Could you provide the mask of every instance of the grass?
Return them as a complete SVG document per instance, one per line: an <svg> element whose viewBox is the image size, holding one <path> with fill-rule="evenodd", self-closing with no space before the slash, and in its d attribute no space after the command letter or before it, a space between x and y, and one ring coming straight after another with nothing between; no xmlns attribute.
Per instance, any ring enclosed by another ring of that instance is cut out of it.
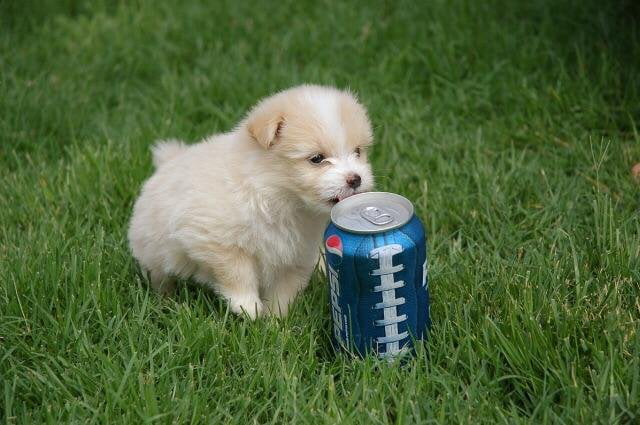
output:
<svg viewBox="0 0 640 425"><path fill-rule="evenodd" d="M638 188L628 172L640 158L640 55L639 10L633 1L455 1L342 3L302 1L260 2L70 1L0 1L0 339L0 419L5 423L633 423L640 422L640 233ZM286 320L249 322L228 314L224 303L202 290L183 288L174 300L163 300L148 291L128 251L125 235L133 200L151 168L148 146L160 136L192 140L231 128L259 97L303 81L353 88L370 110L377 140L372 159L379 189L398 192L412 199L429 232L433 327L429 343L404 368L334 355L329 346L327 287L317 274Z"/></svg>

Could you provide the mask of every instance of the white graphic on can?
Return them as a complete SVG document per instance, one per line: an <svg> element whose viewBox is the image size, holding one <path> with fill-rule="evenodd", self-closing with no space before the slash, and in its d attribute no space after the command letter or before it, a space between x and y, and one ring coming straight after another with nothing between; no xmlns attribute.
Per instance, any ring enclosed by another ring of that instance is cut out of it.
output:
<svg viewBox="0 0 640 425"><path fill-rule="evenodd" d="M427 260L426 257L422 267L423 273L422 287L427 291L428 291L428 278L427 280L428 273L428 269ZM431 316L430 315L430 303L427 303L426 307L427 311L427 317Z"/></svg>
<svg viewBox="0 0 640 425"><path fill-rule="evenodd" d="M427 278L428 270L427 265L427 261L425 258L425 260L422 267L423 276L422 279L422 287L426 287L427 285Z"/></svg>
<svg viewBox="0 0 640 425"><path fill-rule="evenodd" d="M405 321L407 318L406 313L398 316L397 311L397 306L404 304L405 300L403 297L397 298L395 290L404 286L404 281L395 281L393 274L402 271L405 267L401 264L393 266L393 256L403 252L403 247L399 244L390 244L371 250L368 256L372 259L378 260L379 268L372 271L371 275L380 277L381 285L373 287L373 292L382 292L382 302L375 305L373 309L383 309L383 319L375 321L376 326L384 326L385 333L384 337L377 338L377 344L385 346L385 352L379 354L384 357L392 357L404 351L400 349L400 341L408 336L408 332L398 333L398 323Z"/></svg>
<svg viewBox="0 0 640 425"><path fill-rule="evenodd" d="M339 343L347 342L342 337L341 333L343 330L343 317L339 301L340 293L340 288L338 272L328 263L330 288L330 297L331 301L334 332L335 339ZM348 322L344 321L345 325Z"/></svg>

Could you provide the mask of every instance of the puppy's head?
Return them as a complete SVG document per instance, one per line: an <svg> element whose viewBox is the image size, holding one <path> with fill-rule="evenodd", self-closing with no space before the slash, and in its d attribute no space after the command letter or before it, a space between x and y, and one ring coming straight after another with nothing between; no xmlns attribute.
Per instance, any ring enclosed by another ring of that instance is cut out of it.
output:
<svg viewBox="0 0 640 425"><path fill-rule="evenodd" d="M366 111L351 93L327 87L305 85L286 90L262 101L250 113L245 122L249 134L273 160L274 170L281 185L297 195L307 206L326 213L338 202L354 194L371 190L373 186L373 176L367 158L367 150L373 142L372 130Z"/></svg>

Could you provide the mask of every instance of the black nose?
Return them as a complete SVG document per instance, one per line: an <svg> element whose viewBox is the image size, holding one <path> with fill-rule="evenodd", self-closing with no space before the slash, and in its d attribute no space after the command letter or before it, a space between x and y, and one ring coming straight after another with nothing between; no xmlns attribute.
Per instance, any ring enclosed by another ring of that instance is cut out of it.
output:
<svg viewBox="0 0 640 425"><path fill-rule="evenodd" d="M349 174L346 180L348 186L354 189L358 188L361 184L361 179L360 175L356 174Z"/></svg>

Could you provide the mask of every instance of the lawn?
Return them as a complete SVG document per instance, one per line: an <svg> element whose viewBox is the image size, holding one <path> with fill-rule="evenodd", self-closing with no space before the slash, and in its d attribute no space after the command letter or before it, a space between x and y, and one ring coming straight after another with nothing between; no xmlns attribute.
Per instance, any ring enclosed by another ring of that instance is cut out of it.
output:
<svg viewBox="0 0 640 425"><path fill-rule="evenodd" d="M0 419L5 423L342 423L379 424L392 423L638 423L640 419L640 191L629 172L640 157L640 8L634 0L462 1L398 2L258 1L0 1ZM429 342L404 366L347 358L331 351L327 286L318 273L286 319L250 321L230 315L221 301L203 290L184 286L174 299L162 299L149 291L127 249L126 230L134 198L152 170L149 147L157 138L176 137L191 141L231 128L258 98L303 81L352 88L368 108L376 130L372 161L379 189L401 193L413 201L428 230L433 326Z"/></svg>

